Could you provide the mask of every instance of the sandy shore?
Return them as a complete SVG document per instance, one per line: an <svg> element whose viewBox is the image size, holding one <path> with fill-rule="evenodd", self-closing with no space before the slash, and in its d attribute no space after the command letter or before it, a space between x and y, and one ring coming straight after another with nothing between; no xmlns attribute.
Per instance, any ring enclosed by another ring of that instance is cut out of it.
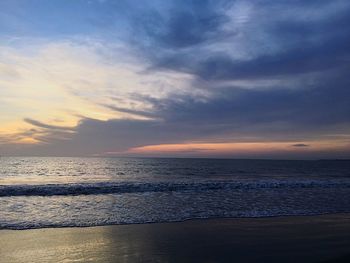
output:
<svg viewBox="0 0 350 263"><path fill-rule="evenodd" d="M193 220L184 222L172 223L108 226L84 228L66 228L23 230L0 230L0 262L12 263L21 262L183 262L350 262L350 213L333 215L298 217L284 217L249 219L221 219Z"/></svg>

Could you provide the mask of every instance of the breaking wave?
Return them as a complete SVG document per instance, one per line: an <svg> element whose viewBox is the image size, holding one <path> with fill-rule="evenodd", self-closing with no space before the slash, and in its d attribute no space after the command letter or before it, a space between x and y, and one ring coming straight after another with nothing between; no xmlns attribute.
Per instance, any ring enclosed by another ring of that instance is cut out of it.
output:
<svg viewBox="0 0 350 263"><path fill-rule="evenodd" d="M74 195L89 195L112 194L135 193L158 192L171 192L190 191L199 192L211 190L239 190L256 189L295 188L350 188L350 181L320 180L304 180L294 181L286 180L284 181L272 180L266 181L219 181L197 182L149 182L145 183L137 182L105 183L63 184L26 185L0 185L0 197L13 196L50 196L59 195L63 196Z"/></svg>

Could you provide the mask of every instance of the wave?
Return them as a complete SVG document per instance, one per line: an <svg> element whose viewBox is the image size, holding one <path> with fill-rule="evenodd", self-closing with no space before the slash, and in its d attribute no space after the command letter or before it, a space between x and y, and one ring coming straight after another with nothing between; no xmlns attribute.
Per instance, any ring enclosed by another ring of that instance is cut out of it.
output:
<svg viewBox="0 0 350 263"><path fill-rule="evenodd" d="M313 216L338 215L337 214L341 215L345 213L349 213L350 211L349 209L343 209L345 210L320 212L316 211L301 211L286 213L281 212L269 213L262 212L258 213L254 212L250 212L242 213L238 214L232 213L232 215L216 215L179 217L178 219L165 219L159 220L155 219L147 220L130 220L119 222L111 221L82 223L78 222L58 223L39 223L23 222L19 224L11 223L4 224L0 222L0 230L25 230L32 229L55 228L71 228L94 227L100 226L123 225L135 225L146 224L169 223L175 223L188 221L201 220L216 220L225 219L260 218L290 217Z"/></svg>
<svg viewBox="0 0 350 263"><path fill-rule="evenodd" d="M242 190L290 188L350 188L350 181L311 180L287 181L270 180L268 181L220 181L198 182L150 182L146 183L136 182L100 183L68 184L56 184L34 185L0 185L0 197L19 196L41 196L70 195L88 195L111 194L136 193L157 192L167 192L190 191L199 192L213 190Z"/></svg>

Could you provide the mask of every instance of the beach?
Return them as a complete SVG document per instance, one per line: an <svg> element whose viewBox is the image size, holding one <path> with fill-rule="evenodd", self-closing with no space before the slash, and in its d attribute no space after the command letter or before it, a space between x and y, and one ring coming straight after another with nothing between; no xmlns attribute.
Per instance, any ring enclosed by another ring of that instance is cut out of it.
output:
<svg viewBox="0 0 350 263"><path fill-rule="evenodd" d="M206 219L191 220L182 222L122 225L115 225L91 227L57 228L47 228L23 230L0 230L0 263L30 262L348 262L350 253L350 213L314 216L302 216L254 218Z"/></svg>
<svg viewBox="0 0 350 263"><path fill-rule="evenodd" d="M101 262L267 262L350 262L350 161L307 161L257 160L123 158L9 157L1 159L0 192L0 263Z"/></svg>

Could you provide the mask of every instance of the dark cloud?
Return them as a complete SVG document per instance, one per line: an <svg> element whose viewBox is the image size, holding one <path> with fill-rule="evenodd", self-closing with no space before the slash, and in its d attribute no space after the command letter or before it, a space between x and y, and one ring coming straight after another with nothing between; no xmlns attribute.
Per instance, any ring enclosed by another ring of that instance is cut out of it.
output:
<svg viewBox="0 0 350 263"><path fill-rule="evenodd" d="M311 145L305 144L301 144L303 143L299 144L294 144L291 146L296 147L308 147Z"/></svg>
<svg viewBox="0 0 350 263"><path fill-rule="evenodd" d="M248 61L235 61L224 55L214 56L204 61L199 61L193 72L202 78L207 79L227 80L230 79L243 79L266 78L275 76L286 75L303 74L313 72L323 71L347 65L349 65L349 61L344 58L350 55L348 48L345 43L349 43L350 37L348 37L339 42L338 45L332 42L332 46L328 48L323 46L305 48L300 48L283 53L265 56L261 56L255 59Z"/></svg>
<svg viewBox="0 0 350 263"><path fill-rule="evenodd" d="M212 51L207 49L203 50L197 47L176 52L159 52L153 57L154 69L164 69L179 70L196 75L200 78L220 80L236 79L268 78L273 76L302 74L323 71L349 65L350 49L349 51L350 35L350 4L332 15L325 14L317 19L298 19L275 19L273 14L269 17L261 17L267 12L261 12L242 28L237 37L222 30L218 27L213 28L214 33L209 37L211 42L219 46L225 43L227 47L243 41L239 35L246 35L246 40L241 45L250 46L250 54L259 53L243 59L235 59L235 51L228 51L219 47ZM298 4L275 4L271 3L272 7L260 3L257 8L266 9L276 12L276 16L280 17ZM174 43L183 41L181 36L168 39ZM168 31L177 30L170 24L164 24ZM187 21L179 16L177 20L182 21L184 27L188 26ZM155 41L152 45L165 49L160 42ZM270 45L272 47L263 53L258 50ZM319 4L319 9L326 5L325 1ZM265 34L263 39L258 38L262 32ZM235 27L232 21L230 27ZM223 19L228 15L222 14Z"/></svg>
<svg viewBox="0 0 350 263"><path fill-rule="evenodd" d="M224 14L218 12L217 8L224 3L221 1L217 1L216 2L205 0L199 1L193 0L195 1L179 1L171 5L170 9L166 14L158 13L153 10L144 16L140 20L136 20L138 27L142 33L146 35L153 45L160 45L164 48L168 48L172 49L190 47L205 42L212 38L219 37L218 33L219 27L227 20Z"/></svg>
<svg viewBox="0 0 350 263"><path fill-rule="evenodd" d="M25 118L24 120L25 122L35 126L38 127L47 129L52 130L57 130L70 131L74 131L75 129L74 127L70 127L58 126L46 124L29 118Z"/></svg>
<svg viewBox="0 0 350 263"><path fill-rule="evenodd" d="M207 123L210 125L229 124L232 128L236 126L242 126L263 123L270 124L278 122L285 122L286 127L297 126L301 129L308 129L312 126L315 129L331 125L346 124L350 124L350 103L348 103L350 96L350 80L347 76L347 68L341 73L338 72L331 76L318 76L319 80L307 85L307 87L293 87L288 89L276 87L272 87L269 89L246 89L235 87L217 88L212 96L206 100L199 100L193 97L183 96L173 97L167 100L155 101L150 99L148 102L153 104L156 111L164 118L170 122L175 123L191 122L194 123Z"/></svg>
<svg viewBox="0 0 350 263"><path fill-rule="evenodd" d="M113 110L121 113L125 113L136 116L150 118L155 117L154 113L145 111L137 110L126 108L118 107L113 105L109 105L103 104L102 106L106 107Z"/></svg>

